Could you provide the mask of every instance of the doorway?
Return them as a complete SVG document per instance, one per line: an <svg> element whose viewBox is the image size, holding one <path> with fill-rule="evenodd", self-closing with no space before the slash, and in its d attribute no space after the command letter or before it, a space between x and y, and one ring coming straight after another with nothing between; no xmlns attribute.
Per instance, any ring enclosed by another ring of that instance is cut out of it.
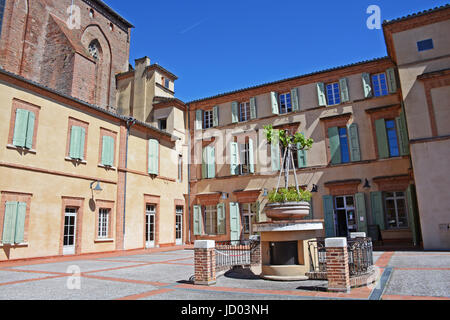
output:
<svg viewBox="0 0 450 320"><path fill-rule="evenodd" d="M338 237L348 237L350 232L357 232L357 222L355 214L354 196L336 196L335 199L335 204L336 226L336 233Z"/></svg>
<svg viewBox="0 0 450 320"><path fill-rule="evenodd" d="M155 205L147 205L146 208L146 217L145 234L146 242L145 244L146 248L150 248L155 247L155 225L156 209Z"/></svg>
<svg viewBox="0 0 450 320"><path fill-rule="evenodd" d="M63 245L63 255L71 255L75 254L76 244L76 228L77 212L77 208L65 208L64 224Z"/></svg>
<svg viewBox="0 0 450 320"><path fill-rule="evenodd" d="M182 245L183 243L182 234L183 228L183 222L182 224L183 218L183 207L181 206L176 206L176 223L175 227L176 239L176 245Z"/></svg>

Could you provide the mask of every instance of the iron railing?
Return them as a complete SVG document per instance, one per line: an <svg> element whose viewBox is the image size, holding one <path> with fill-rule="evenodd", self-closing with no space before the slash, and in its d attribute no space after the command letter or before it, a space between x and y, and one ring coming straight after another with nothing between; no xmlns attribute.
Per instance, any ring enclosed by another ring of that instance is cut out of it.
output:
<svg viewBox="0 0 450 320"><path fill-rule="evenodd" d="M355 238L347 240L348 260L350 276L357 276L369 273L373 268L373 250L371 238ZM310 272L318 274L321 273L326 274L326 257L325 238L317 238L308 241L308 247L310 263Z"/></svg>
<svg viewBox="0 0 450 320"><path fill-rule="evenodd" d="M256 262L251 257L259 257L259 255L254 255L253 253L260 248L260 242L255 240L242 240L240 241L216 241L215 251L216 261L216 269L220 270L233 267L234 266L241 266L250 265Z"/></svg>

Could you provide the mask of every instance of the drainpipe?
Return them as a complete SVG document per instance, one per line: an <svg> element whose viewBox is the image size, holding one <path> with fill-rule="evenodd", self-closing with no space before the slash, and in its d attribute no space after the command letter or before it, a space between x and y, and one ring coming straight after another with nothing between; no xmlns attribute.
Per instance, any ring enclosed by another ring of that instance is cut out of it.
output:
<svg viewBox="0 0 450 320"><path fill-rule="evenodd" d="M126 208L126 200L127 180L127 173L126 169L127 169L128 148L128 143L130 132L131 127L136 123L136 119L132 117L129 117L126 121L127 133L126 138L126 142L125 163L125 170L124 175L125 173L124 184L124 194L123 221L123 248L124 250L125 240L125 228Z"/></svg>
<svg viewBox="0 0 450 320"><path fill-rule="evenodd" d="M191 212L190 199L191 189L190 185L191 171L190 172L191 166L191 146L190 125L190 116L189 105L187 105L188 121L188 168L187 166L188 172L188 232L188 242L191 243Z"/></svg>

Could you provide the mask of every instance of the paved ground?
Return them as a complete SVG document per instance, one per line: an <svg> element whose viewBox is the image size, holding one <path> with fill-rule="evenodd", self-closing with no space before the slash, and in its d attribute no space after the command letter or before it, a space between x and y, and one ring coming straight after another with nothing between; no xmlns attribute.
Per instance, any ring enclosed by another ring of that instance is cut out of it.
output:
<svg viewBox="0 0 450 320"><path fill-rule="evenodd" d="M374 252L374 260L380 271L382 286L354 288L349 295L309 290L305 288L318 282L278 282L262 280L248 272L230 272L218 278L215 286L210 287L194 286L189 280L194 273L193 250L181 250L163 249L172 251L155 250L123 255L116 254L104 255L94 255L83 258L61 258L50 260L0 263L0 300L7 300L74 300L146 299L183 300L254 300L329 299L450 299L450 252ZM72 277L76 272L80 272L80 277Z"/></svg>

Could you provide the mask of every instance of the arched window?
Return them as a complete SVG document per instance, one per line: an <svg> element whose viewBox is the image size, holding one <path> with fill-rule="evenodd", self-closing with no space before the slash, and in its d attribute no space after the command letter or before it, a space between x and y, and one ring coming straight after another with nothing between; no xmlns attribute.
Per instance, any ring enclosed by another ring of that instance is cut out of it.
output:
<svg viewBox="0 0 450 320"><path fill-rule="evenodd" d="M89 54L96 60L98 60L100 57L100 46L97 40L95 40L91 42L88 47Z"/></svg>

